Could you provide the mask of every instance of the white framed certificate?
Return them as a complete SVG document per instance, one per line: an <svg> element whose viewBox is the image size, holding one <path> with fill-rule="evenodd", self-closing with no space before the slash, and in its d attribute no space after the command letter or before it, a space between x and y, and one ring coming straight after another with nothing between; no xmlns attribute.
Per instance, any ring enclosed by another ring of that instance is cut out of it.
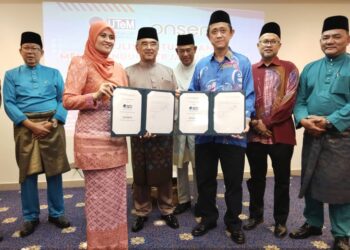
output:
<svg viewBox="0 0 350 250"><path fill-rule="evenodd" d="M220 134L239 134L243 132L245 128L245 95L241 92L219 92L214 95L213 100L213 129L215 133Z"/></svg>
<svg viewBox="0 0 350 250"><path fill-rule="evenodd" d="M185 92L180 94L179 101L179 129L180 133L187 134L203 134L207 132L209 128L209 98L208 94L201 92Z"/></svg>
<svg viewBox="0 0 350 250"><path fill-rule="evenodd" d="M151 91L147 94L146 119L146 125L145 130L152 134L171 134L173 131L174 120L174 116L175 98L173 93L165 91Z"/></svg>
<svg viewBox="0 0 350 250"><path fill-rule="evenodd" d="M111 136L120 136L143 135L147 132L154 134L173 134L174 119L175 97L174 92L168 91L144 89L140 89L123 87L118 87L113 91L111 122Z"/></svg>
<svg viewBox="0 0 350 250"><path fill-rule="evenodd" d="M135 89L121 88L116 88L113 93L112 104L112 124L111 128L114 135L136 135L140 133L142 129L142 95L139 91Z"/></svg>

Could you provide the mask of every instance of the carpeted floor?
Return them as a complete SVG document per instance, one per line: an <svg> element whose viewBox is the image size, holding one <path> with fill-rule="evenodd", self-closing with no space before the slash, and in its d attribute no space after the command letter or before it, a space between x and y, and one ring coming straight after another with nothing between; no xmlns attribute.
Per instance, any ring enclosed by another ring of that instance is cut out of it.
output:
<svg viewBox="0 0 350 250"><path fill-rule="evenodd" d="M273 178L269 178L265 196L265 222L252 231L246 232L246 245L236 245L229 237L225 230L225 226L223 222L223 216L225 209L223 180L219 180L217 202L220 212L220 216L217 227L204 236L193 238L190 233L192 229L196 224L196 220L190 211L178 216L180 228L176 230L169 228L160 218L160 214L156 206L142 231L135 233L129 232L129 249L230 249L234 248L243 249L326 249L332 246L332 237L330 233L328 214L328 209L325 209L325 226L322 237L314 237L304 240L292 240L288 237L281 239L276 239L273 235L273 220L272 216L273 202ZM62 230L47 222L46 190L40 190L41 209L40 224L35 233L25 238L19 238L18 230L23 222L21 216L20 195L18 191L0 192L0 229L5 238L0 244L0 249L86 249L86 244L84 210L84 190L80 188L65 189L65 198L66 216L72 221L72 227ZM291 180L291 198L290 215L287 225L290 230L302 225L304 221L302 214L304 201L297 198L300 178L294 176ZM249 216L248 212L249 198L246 187L244 182L243 210L241 217L244 222ZM133 218L131 211L131 190L128 186L129 225Z"/></svg>

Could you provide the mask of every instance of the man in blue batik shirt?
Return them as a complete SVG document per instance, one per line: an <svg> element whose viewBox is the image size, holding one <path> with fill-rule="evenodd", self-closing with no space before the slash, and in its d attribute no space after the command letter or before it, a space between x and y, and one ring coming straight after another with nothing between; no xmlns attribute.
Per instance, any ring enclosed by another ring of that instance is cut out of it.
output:
<svg viewBox="0 0 350 250"><path fill-rule="evenodd" d="M245 237L241 227L242 223L238 216L241 212L242 208L242 185L245 157L245 150L247 143L245 135L219 136L208 136L202 135L196 137L195 155L198 192L198 208L202 218L201 222L192 230L192 236L201 236L207 233L211 229L215 227L219 216L216 204L217 177L218 161L220 161L224 177L225 189L225 198L227 209L224 218L227 229L231 234L232 240L238 244L243 244L245 241ZM250 116L254 111L254 104L255 100L253 80L251 68L251 64L247 57L235 52L229 47L229 43L234 34L231 24L229 15L221 9L212 13L209 24L207 35L214 48L214 53L200 60L197 64L195 70L189 89L191 91L211 91L240 90L244 92L246 97L246 118L247 124L244 133L248 131L249 127Z"/></svg>

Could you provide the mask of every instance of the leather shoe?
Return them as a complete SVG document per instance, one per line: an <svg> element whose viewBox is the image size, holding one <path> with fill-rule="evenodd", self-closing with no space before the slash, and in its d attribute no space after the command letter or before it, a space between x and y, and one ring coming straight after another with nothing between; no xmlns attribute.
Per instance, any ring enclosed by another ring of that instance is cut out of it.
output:
<svg viewBox="0 0 350 250"><path fill-rule="evenodd" d="M218 225L215 223L208 223L202 222L198 224L197 224L191 232L193 236L202 236L208 232L210 230L216 227Z"/></svg>
<svg viewBox="0 0 350 250"><path fill-rule="evenodd" d="M134 232L137 232L143 229L144 225L144 221L145 223L148 219L148 217L144 216L137 216L133 224L131 229L133 233Z"/></svg>
<svg viewBox="0 0 350 250"><path fill-rule="evenodd" d="M246 230L251 230L255 228L256 228L256 226L262 223L264 222L262 221L264 221L262 217L258 218L249 218L247 224L243 225L243 229Z"/></svg>
<svg viewBox="0 0 350 250"><path fill-rule="evenodd" d="M179 224L177 218L173 215L175 214L171 214L167 215L162 215L161 217L164 221L165 219L166 224L170 227L174 229L175 229L179 228Z"/></svg>
<svg viewBox="0 0 350 250"><path fill-rule="evenodd" d="M245 236L244 232L240 229L233 229L229 227L227 227L227 229L231 234L231 238L235 243L240 244L244 244L245 242Z"/></svg>
<svg viewBox="0 0 350 250"><path fill-rule="evenodd" d="M295 239L305 239L311 236L316 235L314 236L321 235L322 235L322 228L317 227L309 225L308 223L304 223L300 228L295 231L290 233L289 236L290 238Z"/></svg>
<svg viewBox="0 0 350 250"><path fill-rule="evenodd" d="M37 219L38 220L30 221L25 221L21 229L20 230L20 235L21 237L25 237L31 234L35 231L35 229L38 225L39 224L39 220Z"/></svg>
<svg viewBox="0 0 350 250"><path fill-rule="evenodd" d="M349 250L350 248L349 241L349 237L335 237L335 239L334 244L332 249L335 250Z"/></svg>
<svg viewBox="0 0 350 250"><path fill-rule="evenodd" d="M177 205L173 213L175 214L173 215L177 215L182 213L191 208L191 203L189 200L188 202L180 204Z"/></svg>
<svg viewBox="0 0 350 250"><path fill-rule="evenodd" d="M286 225L281 224L277 223L275 225L274 233L275 237L280 238L282 238L286 236L287 234L287 229Z"/></svg>
<svg viewBox="0 0 350 250"><path fill-rule="evenodd" d="M70 227L71 224L70 223L64 216L54 217L49 216L48 219L49 222L54 224L56 227L61 228L65 228Z"/></svg>

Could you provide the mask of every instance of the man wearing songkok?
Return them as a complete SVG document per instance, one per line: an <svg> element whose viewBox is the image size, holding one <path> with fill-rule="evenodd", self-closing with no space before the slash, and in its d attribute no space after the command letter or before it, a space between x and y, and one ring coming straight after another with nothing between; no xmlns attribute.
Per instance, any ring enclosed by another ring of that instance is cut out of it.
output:
<svg viewBox="0 0 350 250"><path fill-rule="evenodd" d="M331 226L331 232L334 238L333 249L349 249L350 221L350 134L350 55L345 51L350 42L348 18L344 16L331 16L324 20L320 42L321 49L326 56L305 66L301 75L294 113L296 125L305 129L304 134L302 154L302 167L301 186L299 196L305 198L304 216L307 221L297 230L289 234L292 239L303 239L313 235L321 235L324 222L324 203L328 203Z"/></svg>
<svg viewBox="0 0 350 250"><path fill-rule="evenodd" d="M197 205L200 211L201 221L192 231L192 236L201 236L207 233L211 229L216 227L219 214L216 203L218 161L220 161L224 177L225 191L225 200L227 208L224 219L227 229L231 234L231 239L238 244L245 244L245 236L241 228L242 222L239 216L242 210L242 186L245 156L247 142L245 134L248 131L251 114L254 113L254 101L255 97L251 65L247 57L234 51L229 47L229 43L234 34L229 15L225 11L219 10L212 13L209 23L207 32L207 36L213 47L214 53L201 59L196 66L189 90L194 91L212 91L210 92L233 90L242 91L245 93L246 117L246 129L239 135L217 136L196 136L195 155L198 192L198 198Z"/></svg>
<svg viewBox="0 0 350 250"><path fill-rule="evenodd" d="M261 56L261 60L252 66L253 71L255 95L256 95L255 103L256 115L252 117L250 129L248 136L247 156L249 161L251 178L247 182L250 198L250 202L249 206L250 216L248 223L242 227L246 230L252 230L259 224L263 222L264 204L264 196L266 184L267 165L267 158L270 156L275 177L274 200L274 208L273 215L275 222L274 235L279 238L286 236L287 232L286 223L289 211L289 203L290 199L289 194L291 161L294 147L296 143L294 123L292 117L292 112L295 104L299 75L298 70L292 62L288 61L280 60L277 55L281 46L281 35L280 26L274 22L270 22L265 24L262 28L257 46Z"/></svg>
<svg viewBox="0 0 350 250"><path fill-rule="evenodd" d="M191 196L189 178L188 169L189 163L191 163L193 176L192 194L195 204L197 200L197 188L195 170L195 153L194 146L195 148L194 136L188 135L176 135L174 138L173 159L173 163L177 168L177 184L178 204L175 209L173 214L180 214L191 208ZM174 72L177 82L179 91L187 91L194 72L195 64L195 55L197 48L195 45L193 34L185 34L183 35L178 35L176 52L180 60L179 64L174 68ZM175 126L177 129L178 123L178 119Z"/></svg>
<svg viewBox="0 0 350 250"><path fill-rule="evenodd" d="M173 140L173 136L157 136L147 133L141 137L137 136L131 136L131 148L133 176L134 181L133 186L133 198L136 217L131 229L134 232L142 230L145 222L148 218L148 214L152 211L151 188L157 186L157 199L158 207L161 213L161 217L166 223L170 227L175 229L179 227L177 219L173 213L174 208L172 204L172 160ZM152 27L143 27L139 29L136 44L136 50L140 57L140 62L126 68L128 78L130 87L151 89L158 90L176 90L177 86L176 80L172 69L156 62L156 58L158 53L159 48L158 37L156 29Z"/></svg>
<svg viewBox="0 0 350 250"><path fill-rule="evenodd" d="M6 72L4 81L3 94L5 111L14 124L14 136L16 147L16 159L19 169L19 181L21 186L22 213L25 220L19 236L24 237L33 233L39 222L40 207L39 202L37 182L39 174L45 173L47 182L48 213L49 213L48 221L60 228L70 227L70 223L64 216L64 205L62 183L62 173L69 171L70 169L66 153L65 131L63 126L68 112L62 107L62 96L64 85L62 77L58 70L41 65L40 60L44 52L42 48L42 41L39 34L31 32L22 33L19 51L24 61L24 65L17 67Z"/></svg>

